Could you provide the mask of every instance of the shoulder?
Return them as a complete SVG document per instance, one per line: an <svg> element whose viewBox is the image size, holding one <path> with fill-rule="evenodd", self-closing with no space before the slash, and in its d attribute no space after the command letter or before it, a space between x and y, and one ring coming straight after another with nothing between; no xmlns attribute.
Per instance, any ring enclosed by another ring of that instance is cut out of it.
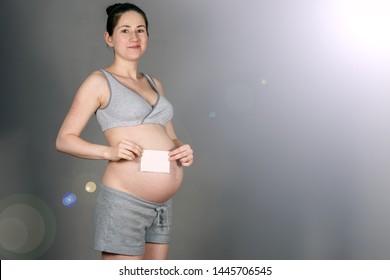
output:
<svg viewBox="0 0 390 280"><path fill-rule="evenodd" d="M104 75L101 71L97 70L93 72L83 81L83 82L80 87L79 91L82 92L90 94L94 94L96 97L100 96L106 92L108 88L108 84L106 79Z"/></svg>
<svg viewBox="0 0 390 280"><path fill-rule="evenodd" d="M161 94L164 94L164 91L163 86L159 79L157 77L149 75L152 79L156 85L158 89Z"/></svg>
<svg viewBox="0 0 390 280"><path fill-rule="evenodd" d="M105 84L107 84L107 81L104 75L101 71L97 70L93 72L84 80L83 85L86 86L96 88L96 87L100 87Z"/></svg>
<svg viewBox="0 0 390 280"><path fill-rule="evenodd" d="M106 78L102 72L97 70L90 74L83 82L80 87L76 95L76 98L83 101L87 100L91 100L91 99L100 104L107 99L107 94L108 96L109 89Z"/></svg>

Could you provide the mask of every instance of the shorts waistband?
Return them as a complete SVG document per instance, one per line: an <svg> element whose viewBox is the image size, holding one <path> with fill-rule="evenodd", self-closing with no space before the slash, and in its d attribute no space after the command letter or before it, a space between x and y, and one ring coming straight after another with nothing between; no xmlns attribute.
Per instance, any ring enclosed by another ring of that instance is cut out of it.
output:
<svg viewBox="0 0 390 280"><path fill-rule="evenodd" d="M156 203L144 200L136 197L128 193L120 191L104 185L105 184L101 184L100 196L104 197L106 195L111 195L119 197L124 200L141 206L147 209L155 210L157 216L156 218L157 226L169 226L170 221L169 220L168 209L172 203L171 199L163 203Z"/></svg>

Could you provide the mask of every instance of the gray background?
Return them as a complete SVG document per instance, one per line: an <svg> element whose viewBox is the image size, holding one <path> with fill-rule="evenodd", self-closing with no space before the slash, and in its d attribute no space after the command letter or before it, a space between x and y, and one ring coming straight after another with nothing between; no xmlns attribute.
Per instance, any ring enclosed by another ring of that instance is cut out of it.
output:
<svg viewBox="0 0 390 280"><path fill-rule="evenodd" d="M390 6L387 1L269 0L190 0L146 0L133 2L145 9L150 21L150 45L141 65L141 70L156 76L163 82L167 96L175 106L174 124L179 138L193 146L196 157L194 165L185 171L184 183L175 198L175 222L169 259L390 259L390 222L388 216L390 208L390 46L389 31ZM0 230L2 258L77 259L99 259L99 254L92 249L94 231L93 218L96 193L85 192L86 181L99 182L106 163L79 159L55 152L55 137L80 84L93 70L107 66L113 59L112 51L104 44L105 8L115 2L99 0L37 1L5 0L0 18L3 37L1 47L0 173L1 177ZM106 143L94 117L83 134L86 139L98 143ZM79 199L74 207L65 207L60 200L66 192L73 192Z"/></svg>

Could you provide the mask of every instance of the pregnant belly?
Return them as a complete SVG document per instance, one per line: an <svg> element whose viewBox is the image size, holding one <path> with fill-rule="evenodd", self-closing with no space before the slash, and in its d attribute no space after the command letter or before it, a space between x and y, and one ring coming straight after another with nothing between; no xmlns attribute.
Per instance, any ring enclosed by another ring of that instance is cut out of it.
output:
<svg viewBox="0 0 390 280"><path fill-rule="evenodd" d="M137 197L151 202L162 203L170 199L178 190L181 184L183 176L183 168L176 162L170 162L170 169L169 173L153 172L145 172L140 170L140 160L139 159L132 161L109 162L105 175L103 178L103 184L118 190L129 193Z"/></svg>
<svg viewBox="0 0 390 280"><path fill-rule="evenodd" d="M183 168L178 162L174 161L169 162L169 173L153 172L149 172L141 171L141 158L137 158L131 161L123 160L116 162L109 162L103 178L103 184L109 187L122 191L127 192L137 197L148 201L160 203L164 202L171 198L177 191L181 184L183 176ZM175 146L172 140L168 135L164 126L156 125L143 125L139 126L126 128L118 128L107 131L105 135L111 146L123 139L127 139L137 144L145 150L150 150L169 151L173 150Z"/></svg>

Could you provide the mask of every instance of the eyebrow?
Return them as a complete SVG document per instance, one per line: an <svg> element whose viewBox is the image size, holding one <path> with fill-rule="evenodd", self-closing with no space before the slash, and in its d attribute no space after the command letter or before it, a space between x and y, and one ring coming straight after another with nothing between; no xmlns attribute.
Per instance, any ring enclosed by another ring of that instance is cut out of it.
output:
<svg viewBox="0 0 390 280"><path fill-rule="evenodd" d="M128 28L132 26L127 25L123 25L118 28ZM139 25L135 28L143 27L146 28L146 26L144 25Z"/></svg>

